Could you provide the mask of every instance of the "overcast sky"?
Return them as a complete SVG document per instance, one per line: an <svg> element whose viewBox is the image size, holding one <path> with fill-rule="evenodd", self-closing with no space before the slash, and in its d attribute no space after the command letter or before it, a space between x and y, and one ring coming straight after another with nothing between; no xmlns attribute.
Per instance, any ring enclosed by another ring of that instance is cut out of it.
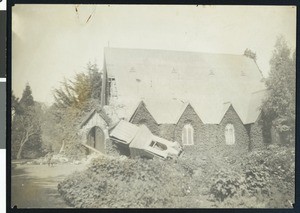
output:
<svg viewBox="0 0 300 213"><path fill-rule="evenodd" d="M33 92L34 100L49 103L53 102L52 90L59 86L64 77L71 78L77 72L83 71L88 61L96 62L101 69L103 61L103 50L105 46L127 48L144 48L219 53L242 54L247 47L256 52L258 58L257 62L266 77L269 71L269 63L277 36L284 35L290 47L294 49L296 45L296 8L290 6L286 7L274 6L165 6L131 6L117 5L109 6L81 5L77 7L77 14L74 5L15 5L13 9L13 26L12 84L13 90L17 97L21 96L27 82L29 82ZM91 18L86 22L91 14Z"/></svg>

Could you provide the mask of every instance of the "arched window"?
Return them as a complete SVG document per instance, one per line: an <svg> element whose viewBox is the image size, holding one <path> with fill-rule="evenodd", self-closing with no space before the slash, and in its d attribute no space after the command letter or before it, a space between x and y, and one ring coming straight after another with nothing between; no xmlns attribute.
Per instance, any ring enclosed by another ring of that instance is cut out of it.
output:
<svg viewBox="0 0 300 213"><path fill-rule="evenodd" d="M235 137L234 128L233 124L227 124L225 128L225 140L227 145L233 145L235 142Z"/></svg>
<svg viewBox="0 0 300 213"><path fill-rule="evenodd" d="M194 130L191 124L187 124L183 127L182 134L182 144L185 145L193 145L194 143L194 138L193 140L194 134Z"/></svg>

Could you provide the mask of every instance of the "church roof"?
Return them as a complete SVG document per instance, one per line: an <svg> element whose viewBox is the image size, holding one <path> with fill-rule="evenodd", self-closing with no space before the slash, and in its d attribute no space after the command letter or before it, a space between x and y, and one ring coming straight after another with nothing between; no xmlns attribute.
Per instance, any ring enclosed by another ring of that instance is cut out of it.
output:
<svg viewBox="0 0 300 213"><path fill-rule="evenodd" d="M108 125L110 124L111 120L106 114L104 111L104 110L105 109L95 108L93 109L84 116L80 124L79 125L80 128L82 128L90 119L95 113L98 113Z"/></svg>
<svg viewBox="0 0 300 213"><path fill-rule="evenodd" d="M248 110L246 123L255 123L258 118L261 112L261 110L260 108L262 103L264 99L267 95L268 90L260 90L262 91L258 91L251 94L250 102L249 105Z"/></svg>
<svg viewBox="0 0 300 213"><path fill-rule="evenodd" d="M129 49L111 48L105 48L105 63L108 74L115 77L118 97L117 102L123 105L124 117L128 118L140 101L144 101L147 108L154 118L159 123L174 123L180 114L184 110L189 102L204 123L218 124L221 121L224 110L224 103L229 102L231 103L240 117L244 124L254 121L257 113L254 113L250 106L255 109L259 107L261 96L253 96L253 92L266 89L264 83L261 81L263 77L255 62L251 59L243 55L221 54L160 50Z"/></svg>

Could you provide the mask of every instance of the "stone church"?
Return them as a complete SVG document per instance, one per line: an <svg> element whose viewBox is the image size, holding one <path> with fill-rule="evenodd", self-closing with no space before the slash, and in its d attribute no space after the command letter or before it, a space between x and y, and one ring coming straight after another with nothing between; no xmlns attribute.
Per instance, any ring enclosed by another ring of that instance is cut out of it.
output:
<svg viewBox="0 0 300 213"><path fill-rule="evenodd" d="M104 53L103 78L101 100L103 107L113 108L118 118L138 125L145 124L153 134L171 141L177 141L187 150L199 149L204 150L210 149L231 150L239 152L248 151L263 144L263 136L259 121L260 117L260 107L263 99L266 95L266 89L262 74L255 61L244 55L221 54L160 50L105 48Z"/></svg>

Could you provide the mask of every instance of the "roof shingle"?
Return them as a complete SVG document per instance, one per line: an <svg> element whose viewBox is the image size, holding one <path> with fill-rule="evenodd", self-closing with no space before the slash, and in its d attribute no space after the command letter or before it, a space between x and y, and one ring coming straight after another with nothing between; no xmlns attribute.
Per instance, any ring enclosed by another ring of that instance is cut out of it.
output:
<svg viewBox="0 0 300 213"><path fill-rule="evenodd" d="M249 104L253 92L265 89L265 85L261 80L263 76L253 60L243 55L219 54L157 50L106 48L105 53L106 67L108 74L114 76L118 93L118 98L116 102L123 104L128 112L134 111L134 107L143 99L149 111L158 123L174 123L179 114L186 103L190 103L204 123L216 124L220 122L224 109L223 102L231 102L241 119L245 124L253 121L256 114L249 111ZM256 108L260 101L254 101L250 106ZM129 117L131 113L127 113L125 117Z"/></svg>

